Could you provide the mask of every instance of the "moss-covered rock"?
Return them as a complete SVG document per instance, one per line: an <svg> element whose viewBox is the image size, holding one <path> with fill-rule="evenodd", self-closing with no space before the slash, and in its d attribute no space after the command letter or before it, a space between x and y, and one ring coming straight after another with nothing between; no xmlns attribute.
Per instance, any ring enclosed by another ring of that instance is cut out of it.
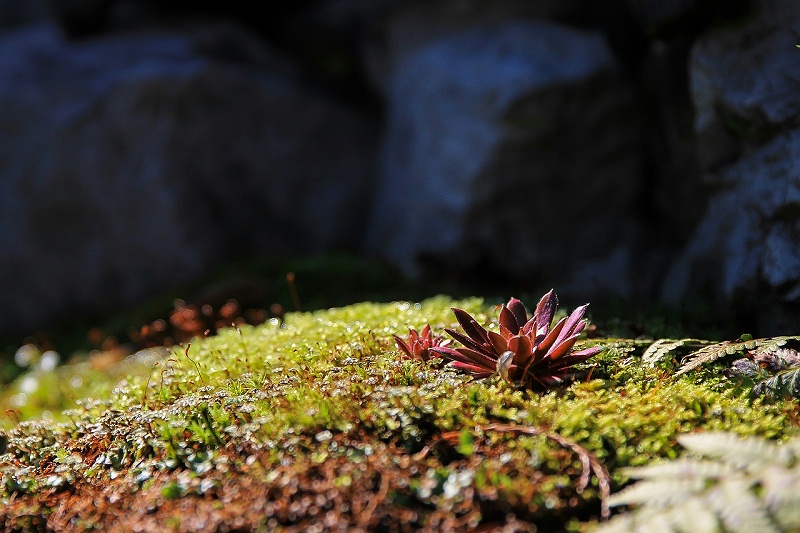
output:
<svg viewBox="0 0 800 533"><path fill-rule="evenodd" d="M157 352L136 355L108 380L86 378L88 398L49 421L24 421L0 432L0 519L7 529L38 530L130 529L135 522L146 530L211 531L225 527L245 530L304 529L433 530L505 525L511 530L575 528L602 517L604 495L630 482L622 468L678 456L677 439L681 433L720 430L781 440L797 436L796 402L751 400L746 390L709 368L675 378L670 363L644 364L640 355L652 341L618 339L582 339L580 345L601 344L605 351L586 363L587 379L545 393L516 390L497 377L474 382L434 358L425 363L402 358L391 336L430 324L434 332L456 325L449 307L463 308L489 329L497 329L496 313L479 299L459 301L438 297L419 303L360 304L310 313L290 313L261 325L226 329L153 359ZM86 368L65 366L56 371L61 381L86 375Z"/></svg>

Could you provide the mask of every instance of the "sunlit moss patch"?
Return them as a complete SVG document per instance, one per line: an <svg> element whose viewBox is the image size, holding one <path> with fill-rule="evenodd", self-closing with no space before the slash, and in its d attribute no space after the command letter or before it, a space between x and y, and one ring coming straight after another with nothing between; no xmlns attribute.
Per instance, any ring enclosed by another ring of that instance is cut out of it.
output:
<svg viewBox="0 0 800 533"><path fill-rule="evenodd" d="M651 342L620 339L581 339L579 346L601 345L604 351L582 364L579 381L546 392L518 390L496 375L480 382L454 371L436 356L422 362L402 357L393 337L430 324L434 331L457 327L450 308L459 306L490 330L497 330L496 311L477 299L456 301L440 296L420 303L361 304L310 313L291 313L258 326L242 325L164 352L139 353L105 371L68 365L46 372L37 368L35 378L52 389L80 376L82 385L65 397L32 402L42 391L29 389L29 402L15 410L24 421L7 419L0 435L0 519L7 529L128 530L133 523L154 531L166 524L175 531L263 530L283 527L337 529L460 529L506 525L509 530L561 529L577 522L597 520L602 515L603 475L585 464L590 460L604 467L613 491L630 482L621 469L679 455L679 434L717 429L784 440L798 435L797 406L790 401L767 402L752 398L734 382L717 376L715 369L676 377L668 366L643 363L641 355ZM4 397L7 403L24 383L18 381Z"/></svg>

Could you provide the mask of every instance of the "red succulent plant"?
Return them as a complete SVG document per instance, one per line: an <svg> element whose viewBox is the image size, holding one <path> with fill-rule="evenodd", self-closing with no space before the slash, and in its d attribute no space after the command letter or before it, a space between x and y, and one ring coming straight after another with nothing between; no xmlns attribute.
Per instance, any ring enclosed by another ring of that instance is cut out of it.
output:
<svg viewBox="0 0 800 533"><path fill-rule="evenodd" d="M511 298L502 308L499 315L500 333L489 331L477 323L473 317L461 309L452 308L456 318L464 330L463 334L450 328L444 330L464 346L459 348L433 347L433 351L452 361L452 366L479 379L487 378L497 372L511 384L528 388L546 388L561 385L575 374L573 366L586 360L598 353L602 349L597 346L573 352L574 345L587 324L583 317L588 304L579 307L551 328L551 324L557 308L557 297L552 289L541 298L532 317L528 318L526 307L517 298Z"/></svg>
<svg viewBox="0 0 800 533"><path fill-rule="evenodd" d="M410 359L417 360L426 361L433 357L438 357L439 354L431 351L432 348L443 347L447 347L451 341L447 340L440 336L433 335L431 330L430 325L426 325L419 334L415 329L409 329L409 334L408 339L404 339L394 334L394 338L399 349L403 352L405 357Z"/></svg>

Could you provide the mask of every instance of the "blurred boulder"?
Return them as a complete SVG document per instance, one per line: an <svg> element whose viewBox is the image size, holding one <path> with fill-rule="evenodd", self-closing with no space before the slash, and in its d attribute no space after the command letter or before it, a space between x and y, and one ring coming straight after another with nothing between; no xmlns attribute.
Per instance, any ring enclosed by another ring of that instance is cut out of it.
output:
<svg viewBox="0 0 800 533"><path fill-rule="evenodd" d="M183 34L152 31L127 33L73 43L65 42L54 26L42 25L0 36L0 242L0 329L29 329L67 314L115 310L159 289L191 279L225 256L259 250L284 254L356 247L372 182L375 129L369 120L311 90L291 62L255 43L231 27ZM215 54L214 36L224 35L224 54ZM230 60L232 42L239 60Z"/></svg>
<svg viewBox="0 0 800 533"><path fill-rule="evenodd" d="M694 295L716 294L720 310L734 299L797 306L794 200L769 197L773 187L791 191L800 101L796 88L800 7L784 0L287 0L217 2L210 0L0 0L0 217L0 294L7 303L0 324L24 327L74 311L107 309L202 272L217 259L264 250L284 254L336 249L369 250L421 278L502 283L522 291L556 284L564 298L594 299L603 292L680 303ZM21 27L46 18L46 3L59 26Z"/></svg>
<svg viewBox="0 0 800 533"><path fill-rule="evenodd" d="M368 9L358 8L362 13L368 15L368 30L364 48L364 61L371 80L378 87L387 90L390 80L398 65L432 42L475 28L491 28L523 20L555 18L576 18L579 13L587 9L592 0L541 0L533 3L528 0L496 0L489 2L477 0L384 0L370 3L379 6Z"/></svg>
<svg viewBox="0 0 800 533"><path fill-rule="evenodd" d="M796 122L800 111L800 100L797 96L799 81L797 70L799 53L796 46L800 32L800 4L778 0L761 0L750 19L707 33L696 42L691 53L689 69L691 91L696 111L695 126L698 137L698 152L704 165L708 168L731 162L744 152L747 145L756 145L768 139L783 128Z"/></svg>
<svg viewBox="0 0 800 533"><path fill-rule="evenodd" d="M761 148L720 171L716 177L718 188L684 253L678 258L666 280L663 297L668 303L677 304L691 300L698 294L707 294L710 287L716 294L720 305L737 299L742 304L767 307L771 302L794 303L800 302L800 183L800 129L779 135Z"/></svg>
<svg viewBox="0 0 800 533"><path fill-rule="evenodd" d="M448 276L471 269L485 278L494 270L517 280L548 280L575 292L605 290L628 295L632 289L629 271L632 248L639 230L634 211L641 185L640 118L636 96L601 35L546 22L522 22L456 32L420 47L397 63L388 80L388 114L380 183L369 230L368 246L392 260L411 275L444 273Z"/></svg>
<svg viewBox="0 0 800 533"><path fill-rule="evenodd" d="M761 332L780 330L780 325L774 320L763 320L764 316L800 317L800 165L800 99L797 94L796 66L800 55L796 47L800 24L800 7L795 4L773 0L757 1L750 18L705 34L695 45L691 53L690 74L692 95L696 112L697 149L707 170L706 181L712 193L706 212L682 254L675 260L661 292L663 300L676 306L702 297L716 297L718 309L731 308L745 317L761 317Z"/></svg>

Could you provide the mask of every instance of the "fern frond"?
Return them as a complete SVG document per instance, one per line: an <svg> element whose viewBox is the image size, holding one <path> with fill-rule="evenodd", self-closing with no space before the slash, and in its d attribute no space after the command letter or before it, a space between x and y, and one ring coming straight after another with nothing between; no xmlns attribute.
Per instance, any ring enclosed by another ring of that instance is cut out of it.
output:
<svg viewBox="0 0 800 533"><path fill-rule="evenodd" d="M764 471L761 477L761 485L763 498L769 510L783 529L793 531L800 530L800 469L796 468L790 470L778 467L770 467Z"/></svg>
<svg viewBox="0 0 800 533"><path fill-rule="evenodd" d="M649 533L656 533L670 529L669 513L662 512L660 513L654 513L654 516L647 522L645 522L645 528L638 524L634 531L638 532L643 530Z"/></svg>
<svg viewBox="0 0 800 533"><path fill-rule="evenodd" d="M789 348L781 348L769 354L757 354L752 358L758 363L764 365L771 370L776 371L782 370L796 366L800 366L800 355L796 350Z"/></svg>
<svg viewBox="0 0 800 533"><path fill-rule="evenodd" d="M739 354L749 351L753 351L754 355L761 354L766 354L774 352L786 344L790 341L800 341L800 336L782 336L778 337L773 337L757 339L749 339L741 341L725 341L704 347L688 355L682 366L675 375L678 376L698 368L704 364L712 362L729 355Z"/></svg>
<svg viewBox="0 0 800 533"><path fill-rule="evenodd" d="M624 505L646 504L659 507L668 507L689 499L704 489L704 479L697 477L692 478L680 479L645 480L636 483L611 496L609 500L609 506L614 507Z"/></svg>
<svg viewBox="0 0 800 533"><path fill-rule="evenodd" d="M731 466L716 461L712 461L693 459L680 459L678 460L670 461L642 467L632 467L620 469L622 474L635 479L665 479L676 478L680 479L697 478L714 478L729 474L732 470Z"/></svg>
<svg viewBox="0 0 800 533"><path fill-rule="evenodd" d="M757 468L762 465L773 464L788 465L792 459L792 454L784 447L779 447L775 442L755 437L740 437L736 434L724 432L705 432L682 435L677 439L679 444L691 452L707 457L719 458L729 465L742 469Z"/></svg>
<svg viewBox="0 0 800 533"><path fill-rule="evenodd" d="M776 521L783 531L788 531L795 532L800 531L800 501L796 500L789 501L771 510L772 514L775 518Z"/></svg>
<svg viewBox="0 0 800 533"><path fill-rule="evenodd" d="M764 470L762 477L762 485L764 497L769 506L774 507L786 498L787 494L793 494L794 498L800 499L800 470L796 469L790 470L782 468L776 466L772 466Z"/></svg>
<svg viewBox="0 0 800 533"><path fill-rule="evenodd" d="M800 353L796 350L788 348L779 348L775 353L776 358L782 366L784 368L800 365Z"/></svg>
<svg viewBox="0 0 800 533"><path fill-rule="evenodd" d="M636 531L636 524L638 520L647 521L642 519L642 515L648 511L642 511L637 514L631 513L627 513L614 516L608 521L599 525L599 527L595 530L601 533L632 533Z"/></svg>
<svg viewBox="0 0 800 533"><path fill-rule="evenodd" d="M685 533L721 533L720 521L704 499L697 497L692 497L681 503L681 505L665 508L647 507L632 513L618 515L599 527L598 531L602 533L639 533L643 532L662 533L668 532Z"/></svg>
<svg viewBox="0 0 800 533"><path fill-rule="evenodd" d="M726 356L744 352L744 351L756 348L755 339L742 342L734 342L726 341L705 347L688 355L682 366L675 375L678 376L700 367L704 364L712 362Z"/></svg>
<svg viewBox="0 0 800 533"><path fill-rule="evenodd" d="M698 339L687 338L681 339L665 339L655 340L645 351L642 356L642 361L647 364L653 365L660 361L673 351L688 344L696 346L702 346L711 342Z"/></svg>
<svg viewBox="0 0 800 533"><path fill-rule="evenodd" d="M738 476L727 478L710 490L705 499L717 513L724 525L726 530L735 533L779 533L779 531L770 519L763 503L750 489L755 484L755 480L743 477Z"/></svg>
<svg viewBox="0 0 800 533"><path fill-rule="evenodd" d="M679 507L674 507L668 510L669 520L675 530L684 533L715 533L720 531L720 524L716 515L711 509L705 499L698 497L693 497L686 501Z"/></svg>
<svg viewBox="0 0 800 533"><path fill-rule="evenodd" d="M755 396L766 396L767 398L774 399L800 396L800 366L795 366L782 371L754 385L751 393Z"/></svg>
<svg viewBox="0 0 800 533"><path fill-rule="evenodd" d="M800 437L783 444L753 437L740 438L733 434L715 432L684 435L677 440L688 452L698 455L698 459L685 459L643 467L624 469L622 473L641 480L610 497L609 505L636 505L631 513L617 516L599 528L601 533L655 531L666 533L675 532L795 532L800 531Z"/></svg>

